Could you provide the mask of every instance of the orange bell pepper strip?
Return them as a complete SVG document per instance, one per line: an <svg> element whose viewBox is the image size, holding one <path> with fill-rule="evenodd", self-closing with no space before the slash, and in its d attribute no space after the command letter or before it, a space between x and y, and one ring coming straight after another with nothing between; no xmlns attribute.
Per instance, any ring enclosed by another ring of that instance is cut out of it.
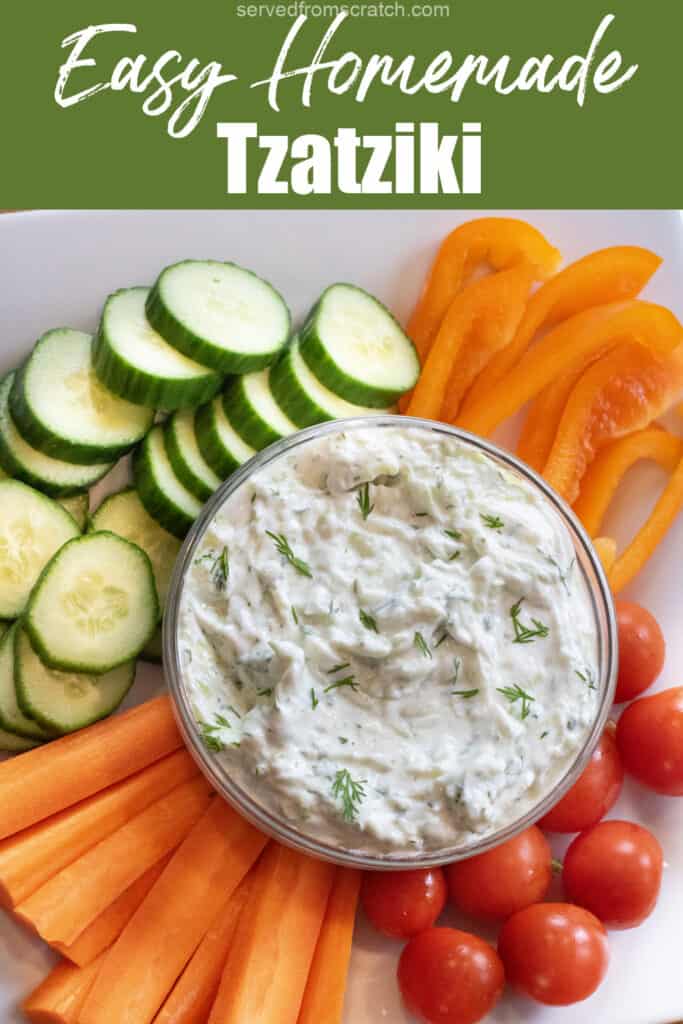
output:
<svg viewBox="0 0 683 1024"><path fill-rule="evenodd" d="M613 442L600 451L588 469L583 479L579 496L573 508L589 534L595 536L598 532L606 512L621 481L630 468L637 462L644 459L653 460L671 475L683 453L683 442L677 437L662 428L655 426L631 433Z"/></svg>
<svg viewBox="0 0 683 1024"><path fill-rule="evenodd" d="M463 403L463 411L468 411L488 395L492 387L499 382L524 354L538 332L550 328L582 311L602 305L635 298L660 266L661 258L647 249L634 246L615 246L594 252L572 263L542 285L532 297L512 341L493 356L473 384Z"/></svg>
<svg viewBox="0 0 683 1024"><path fill-rule="evenodd" d="M585 471L599 450L612 440L647 426L671 407L683 392L683 344L672 353L656 353L638 344L628 343L615 347L586 370L575 386L568 400L549 456L543 471L544 479L571 504L576 501Z"/></svg>
<svg viewBox="0 0 683 1024"><path fill-rule="evenodd" d="M406 409L408 415L438 418L444 406L456 409L463 391L458 380L460 366L466 374L468 358L476 360L477 356L493 350L512 336L523 312L532 280L533 270L529 265L521 265L480 279L468 286L454 298L442 323Z"/></svg>
<svg viewBox="0 0 683 1024"><path fill-rule="evenodd" d="M499 272L523 261L534 266L535 280L544 280L554 273L561 259L559 251L550 244L539 231L523 220L489 217L469 221L452 231L443 241L429 274L422 294L408 325L408 333L414 342L421 360L425 359L445 315L454 298L483 264Z"/></svg>
<svg viewBox="0 0 683 1024"><path fill-rule="evenodd" d="M583 312L557 326L526 354L506 376L494 386L487 398L467 414L463 411L458 418L458 426L486 437L500 424L538 394L551 382L585 364L587 357L604 352L620 342L631 341L660 352L671 352L683 339L683 328L672 312L661 306L640 300L633 300L625 304L612 304Z"/></svg>
<svg viewBox="0 0 683 1024"><path fill-rule="evenodd" d="M570 373L564 375L549 385L539 394L531 405L523 424L517 445L516 455L538 472L542 472L552 449L559 424L570 394L586 367L582 365Z"/></svg>
<svg viewBox="0 0 683 1024"><path fill-rule="evenodd" d="M481 296L488 300L465 343L461 347L450 374L445 398L439 418L448 421L455 421L464 396L475 378L491 357L514 333L524 312L533 280L534 269L528 264L520 264L508 270L496 273L482 280L481 284L488 283L488 288L482 288ZM454 305L469 292L469 287L454 301Z"/></svg>
<svg viewBox="0 0 683 1024"><path fill-rule="evenodd" d="M633 579L646 563L675 520L683 505L683 459L681 459L673 473L647 521L628 546L617 559L608 577L612 591L616 594Z"/></svg>
<svg viewBox="0 0 683 1024"><path fill-rule="evenodd" d="M616 560L617 549L616 540L609 536L602 536L594 539L593 544L606 574L609 574Z"/></svg>

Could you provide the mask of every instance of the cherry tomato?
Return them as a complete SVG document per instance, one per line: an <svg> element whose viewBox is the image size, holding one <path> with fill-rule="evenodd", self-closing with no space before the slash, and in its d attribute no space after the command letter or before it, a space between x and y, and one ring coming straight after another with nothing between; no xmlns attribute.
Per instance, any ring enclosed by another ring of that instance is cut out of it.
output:
<svg viewBox="0 0 683 1024"><path fill-rule="evenodd" d="M606 932L601 922L585 909L568 904L537 903L521 910L508 919L502 927L498 941L498 950L504 965L507 980L516 988L538 1002L548 1005L567 1005L586 999L595 991L605 976L609 959Z"/></svg>
<svg viewBox="0 0 683 1024"><path fill-rule="evenodd" d="M616 602L619 652L619 667L615 699L615 704L631 700L638 696L654 682L662 670L665 656L665 642L659 624L649 611L634 602L621 600Z"/></svg>
<svg viewBox="0 0 683 1024"><path fill-rule="evenodd" d="M611 820L602 822L576 837L567 850L563 866L563 885L568 898L591 912L608 927L622 929L636 927L651 913L656 903L661 883L663 858L660 844L651 832L636 824L624 821Z"/></svg>
<svg viewBox="0 0 683 1024"><path fill-rule="evenodd" d="M675 796L683 795L683 687L675 687L634 701L623 713L617 726L617 743L625 770L646 786L661 794Z"/></svg>
<svg viewBox="0 0 683 1024"><path fill-rule="evenodd" d="M590 761L577 781L559 802L538 823L541 828L551 832L575 832L584 830L600 821L616 802L623 784L624 771L612 728L607 727L594 751Z"/></svg>
<svg viewBox="0 0 683 1024"><path fill-rule="evenodd" d="M387 872L370 872L365 875L362 891L363 906L370 921L381 932L394 938L409 938L421 931L432 926L444 908L447 895L447 888L443 872L440 868Z"/></svg>
<svg viewBox="0 0 683 1024"><path fill-rule="evenodd" d="M482 1019L493 1007L501 996L505 981L504 969L498 954L489 944L477 936L451 928L430 928L413 937L404 948L398 967L398 981L403 1000L409 1011L426 1024L474 1024Z"/></svg>
<svg viewBox="0 0 683 1024"><path fill-rule="evenodd" d="M487 852L453 864L445 868L451 901L465 913L502 920L521 908L543 899L548 890L552 879L552 854L549 844L539 829L533 825L516 837Z"/></svg>

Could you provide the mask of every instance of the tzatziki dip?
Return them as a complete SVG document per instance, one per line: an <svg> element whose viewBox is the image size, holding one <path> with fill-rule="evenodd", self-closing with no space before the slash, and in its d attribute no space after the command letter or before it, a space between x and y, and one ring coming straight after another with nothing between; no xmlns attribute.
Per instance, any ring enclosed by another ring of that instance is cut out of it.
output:
<svg viewBox="0 0 683 1024"><path fill-rule="evenodd" d="M294 445L253 472L218 508L195 548L182 585L177 630L181 680L203 741L240 788L272 814L315 839L361 853L399 855L466 846L512 824L535 806L565 774L584 745L598 713L598 635L592 599L566 525L539 488L466 441L406 420L404 426L343 426Z"/></svg>

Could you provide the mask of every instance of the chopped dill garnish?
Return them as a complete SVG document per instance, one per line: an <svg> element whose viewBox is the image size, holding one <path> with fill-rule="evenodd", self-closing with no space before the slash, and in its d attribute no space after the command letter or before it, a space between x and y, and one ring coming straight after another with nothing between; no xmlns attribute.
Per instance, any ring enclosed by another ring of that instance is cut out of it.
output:
<svg viewBox="0 0 683 1024"><path fill-rule="evenodd" d="M216 727L211 726L207 723L204 722L200 723L201 736L203 744L212 752L219 752L224 749L224 745L216 735L214 731Z"/></svg>
<svg viewBox="0 0 683 1024"><path fill-rule="evenodd" d="M451 561L455 560L459 558L461 554L462 553L458 550L449 557L449 561Z"/></svg>
<svg viewBox="0 0 683 1024"><path fill-rule="evenodd" d="M426 517L430 515L430 513L426 512L415 512L412 514L416 517Z"/></svg>
<svg viewBox="0 0 683 1024"><path fill-rule="evenodd" d="M576 562L576 558L574 556L569 563L566 570L563 571L559 563L550 555L544 552L539 549L540 553L550 562L557 571L559 579L568 594L570 593L568 582L568 579Z"/></svg>
<svg viewBox="0 0 683 1024"><path fill-rule="evenodd" d="M257 696L262 697L266 697L271 696L273 692L273 687L257 690Z"/></svg>
<svg viewBox="0 0 683 1024"><path fill-rule="evenodd" d="M499 531L504 528L504 522L498 515L484 514L480 513L480 517L483 523L489 528Z"/></svg>
<svg viewBox="0 0 683 1024"><path fill-rule="evenodd" d="M512 621L515 634L513 641L515 643L528 643L538 638L546 638L549 634L549 630L547 626L538 620L533 618L531 620L534 628L524 625L519 618L521 606L523 602L524 598L520 598L510 609L510 614Z"/></svg>
<svg viewBox="0 0 683 1024"><path fill-rule="evenodd" d="M341 736L338 737L340 743L344 744L348 744L348 738Z"/></svg>
<svg viewBox="0 0 683 1024"><path fill-rule="evenodd" d="M423 636L420 632L415 632L414 637L414 645L425 657L432 658L433 656Z"/></svg>
<svg viewBox="0 0 683 1024"><path fill-rule="evenodd" d="M332 674L350 667L350 663L341 663L334 666L328 670L326 674Z"/></svg>
<svg viewBox="0 0 683 1024"><path fill-rule="evenodd" d="M549 733L547 730L542 733L541 732L540 739L543 740Z"/></svg>
<svg viewBox="0 0 683 1024"><path fill-rule="evenodd" d="M282 534L276 534L271 531L266 531L266 533L273 541L279 554L286 558L289 563L293 566L298 573L307 577L312 578L312 574L309 565L301 559L295 556L293 551L286 537Z"/></svg>
<svg viewBox="0 0 683 1024"><path fill-rule="evenodd" d="M434 645L434 649L436 649L441 646L442 643L447 639L449 635L447 631L444 631L444 632L437 642Z"/></svg>
<svg viewBox="0 0 683 1024"><path fill-rule="evenodd" d="M222 552L217 555L214 551L208 552L196 559L194 564L200 564L206 561L212 562L209 573L212 583L219 592L225 591L229 577L230 568L228 547L224 546Z"/></svg>
<svg viewBox="0 0 683 1024"><path fill-rule="evenodd" d="M292 604L291 608L291 612L293 620L296 625L299 625L299 620L296 608Z"/></svg>
<svg viewBox="0 0 683 1024"><path fill-rule="evenodd" d="M312 709L315 710L319 703L318 699L313 688L310 688L310 696Z"/></svg>
<svg viewBox="0 0 683 1024"><path fill-rule="evenodd" d="M458 681L460 669L462 663L462 659L458 657L454 658L455 673L453 678L451 681L453 685L456 685Z"/></svg>
<svg viewBox="0 0 683 1024"><path fill-rule="evenodd" d="M374 509L374 503L371 503L370 496L369 483L365 482L360 488L357 494L357 502L363 518L365 521Z"/></svg>
<svg viewBox="0 0 683 1024"><path fill-rule="evenodd" d="M521 700L521 720L525 720L528 716L530 712L530 705L535 699L534 697L523 690L519 685L515 684L515 686L497 688L497 692L500 692L509 702L514 703Z"/></svg>
<svg viewBox="0 0 683 1024"><path fill-rule="evenodd" d="M595 684L595 680L591 669L587 667L585 670L585 673L575 669L575 673L583 682L587 683L589 689L594 690L597 688Z"/></svg>
<svg viewBox="0 0 683 1024"><path fill-rule="evenodd" d="M464 699L469 699L475 696L479 693L479 688L476 688L468 690L457 690L451 691L452 695L458 696Z"/></svg>
<svg viewBox="0 0 683 1024"><path fill-rule="evenodd" d="M324 693L327 693L338 688L349 687L355 692L359 689L359 687L355 680L355 676L351 675L339 680L333 682L324 688Z"/></svg>
<svg viewBox="0 0 683 1024"><path fill-rule="evenodd" d="M376 621L369 613L362 609L359 609L359 620L365 628L379 634L379 632Z"/></svg>
<svg viewBox="0 0 683 1024"><path fill-rule="evenodd" d="M336 772L332 787L332 795L337 799L341 799L343 817L345 821L352 822L356 817L359 805L365 796L365 780L354 781L347 768Z"/></svg>
<svg viewBox="0 0 683 1024"><path fill-rule="evenodd" d="M228 705L227 710L228 710L238 718L242 717L240 713L231 705Z"/></svg>
<svg viewBox="0 0 683 1024"><path fill-rule="evenodd" d="M444 534L450 538L456 541L460 541L462 539L462 535L461 531L457 530L444 529Z"/></svg>

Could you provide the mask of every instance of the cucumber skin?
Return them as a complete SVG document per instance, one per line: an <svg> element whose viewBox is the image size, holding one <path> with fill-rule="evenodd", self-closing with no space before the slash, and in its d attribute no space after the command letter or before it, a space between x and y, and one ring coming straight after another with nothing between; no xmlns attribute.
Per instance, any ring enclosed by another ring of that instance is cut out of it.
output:
<svg viewBox="0 0 683 1024"><path fill-rule="evenodd" d="M11 753L21 753L35 748L41 745L40 741L19 737L4 730L0 729L0 752Z"/></svg>
<svg viewBox="0 0 683 1024"><path fill-rule="evenodd" d="M4 437L0 431L0 466L8 476L14 478L55 499L71 497L87 493L87 489L80 486L63 486L52 483L34 474L18 461L7 444ZM97 476L93 477L90 486L92 486L104 477L112 467L108 466Z"/></svg>
<svg viewBox="0 0 683 1024"><path fill-rule="evenodd" d="M150 664L155 664L159 665L163 664L162 647L162 638L161 625L158 625L157 630L139 656L140 660Z"/></svg>
<svg viewBox="0 0 683 1024"><path fill-rule="evenodd" d="M224 374L242 374L267 367L277 358L280 348L267 353L245 354L230 352L199 337L191 331L168 310L160 294L160 284L164 270L152 287L147 299L145 313L150 324L173 348L199 363ZM287 308L288 324L285 339L289 333L291 317ZM238 267L246 273L254 273Z"/></svg>
<svg viewBox="0 0 683 1024"><path fill-rule="evenodd" d="M269 378L271 390L274 398L287 417L299 428L303 428L334 419L319 406L300 388L295 374L291 367L291 344L286 349L278 360L271 368Z"/></svg>
<svg viewBox="0 0 683 1024"><path fill-rule="evenodd" d="M17 371L9 396L9 411L17 429L28 444L44 454L68 463L87 466L94 463L114 462L131 450L140 439L124 445L115 445L101 446L63 440L57 437L45 427L34 414L27 397L25 387L25 377L28 364L27 359Z"/></svg>
<svg viewBox="0 0 683 1024"><path fill-rule="evenodd" d="M139 497L146 511L157 523L174 536L183 540L193 524L194 519L179 509L172 510L168 500L156 483L147 444L143 443L136 451L133 458L133 477Z"/></svg>
<svg viewBox="0 0 683 1024"><path fill-rule="evenodd" d="M237 434L249 445L258 452L281 439L283 435L273 429L261 419L254 409L244 389L242 377L237 377L224 391L222 397L223 409L230 424Z"/></svg>
<svg viewBox="0 0 683 1024"><path fill-rule="evenodd" d="M173 428L173 418L171 417L164 426L164 444L168 458L171 464L172 468L178 479L199 501L206 502L215 491L194 473L183 457Z"/></svg>
<svg viewBox="0 0 683 1024"><path fill-rule="evenodd" d="M61 547L46 565L35 583L32 593L21 621L31 645L41 661L48 667L60 671L101 675L135 659L139 653L132 656L130 654L113 663L93 668L91 666L76 662L66 663L52 657L34 628L31 619L32 604L52 566L53 561L71 544L82 542L95 534L86 534L74 538ZM147 645L153 636L161 617L155 579L152 565L146 552L129 541L109 531L96 531L101 536L110 536L121 542L134 548L144 556L143 560L147 565L151 590L156 606L153 624L141 648Z"/></svg>
<svg viewBox="0 0 683 1024"><path fill-rule="evenodd" d="M212 470L224 481L239 467L239 462L227 451L221 441L213 421L212 401L198 409L195 418L195 429L198 446L203 457Z"/></svg>
<svg viewBox="0 0 683 1024"><path fill-rule="evenodd" d="M93 367L100 382L116 395L135 404L166 411L199 405L213 397L222 388L223 380L221 374L207 368L205 376L188 379L161 379L132 365L120 355L110 343L105 327L106 305L94 340L93 353Z"/></svg>
<svg viewBox="0 0 683 1024"><path fill-rule="evenodd" d="M17 703L20 711L24 717L29 720L28 725L35 720L35 726L29 727L21 726L17 727L16 723L6 718L0 713L0 730L23 740L30 740L36 743L44 742L54 737L54 729L46 731L38 721L34 719L32 714L28 714L24 709L19 699L19 695L15 675L14 685ZM16 661L16 637L21 627L20 622L15 622L10 625L14 635L9 635L9 629L4 635L0 646L4 648L5 644L11 643L13 647L13 665Z"/></svg>
<svg viewBox="0 0 683 1024"><path fill-rule="evenodd" d="M396 403L401 396L408 392L384 389L370 386L357 378L351 377L340 369L328 353L317 332L317 315L329 289L326 289L311 311L299 334L301 355L311 371L329 390L351 403L372 408L384 409ZM397 325L408 341L412 343L391 313L381 302L365 290L352 285L358 291L362 292L380 307Z"/></svg>
<svg viewBox="0 0 683 1024"><path fill-rule="evenodd" d="M48 739L78 731L112 714L125 698L132 686L135 679L135 662L131 661L130 679L126 688L112 705L102 709L102 713L89 718L67 730L44 714L31 703L31 699L22 668L19 646L18 642L15 646L15 666L14 670L17 701L24 715L33 719L42 727L51 733Z"/></svg>

